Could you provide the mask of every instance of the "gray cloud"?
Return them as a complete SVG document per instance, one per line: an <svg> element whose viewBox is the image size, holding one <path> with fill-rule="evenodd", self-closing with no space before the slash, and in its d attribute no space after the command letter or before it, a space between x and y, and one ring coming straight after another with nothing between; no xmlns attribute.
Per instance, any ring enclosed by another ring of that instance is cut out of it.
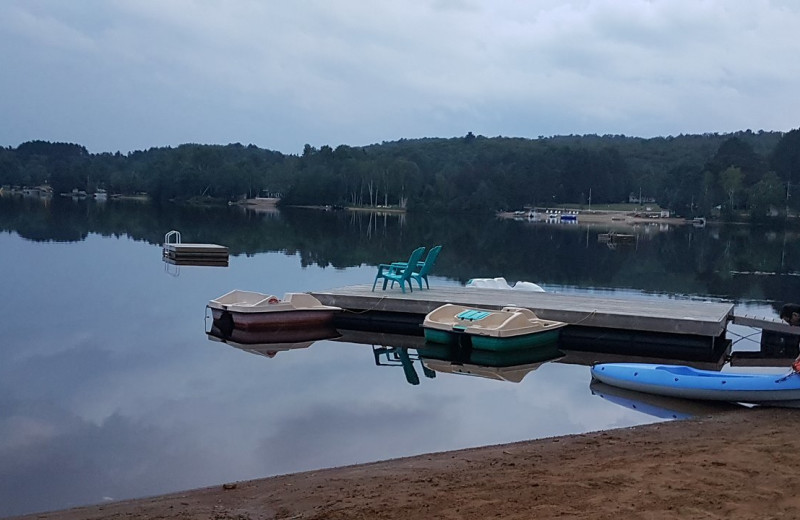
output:
<svg viewBox="0 0 800 520"><path fill-rule="evenodd" d="M621 133L644 136L745 129L787 130L796 126L800 110L792 101L800 82L795 58L800 46L793 36L800 14L791 2L658 1L484 2L473 1L355 2L224 2L90 1L77 3L11 0L0 4L0 43L6 51L0 58L0 114L6 123L0 131L0 144L15 146L28 138L80 142L93 151L121 151L188 142L241 142L298 154L304 144L358 145L407 137L464 135L468 130L485 135L537 136L564 133Z"/></svg>

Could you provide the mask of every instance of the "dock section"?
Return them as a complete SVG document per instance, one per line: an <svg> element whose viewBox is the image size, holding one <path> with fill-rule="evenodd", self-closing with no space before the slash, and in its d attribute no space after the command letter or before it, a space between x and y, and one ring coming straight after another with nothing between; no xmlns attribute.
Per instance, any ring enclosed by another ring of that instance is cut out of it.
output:
<svg viewBox="0 0 800 520"><path fill-rule="evenodd" d="M227 247L215 244L197 243L182 243L180 232L173 230L165 235L163 247L163 259L169 263L182 265L228 266L229 251Z"/></svg>
<svg viewBox="0 0 800 520"><path fill-rule="evenodd" d="M606 350L610 348L647 355L662 352L667 349L685 354L714 355L731 346L725 336L727 323L733 316L733 304L724 302L663 299L627 299L565 293L535 292L447 286L403 293L398 290L371 290L371 284L351 286L310 293L324 304L337 306L347 310L343 318L355 323L372 325L372 330L389 330L392 324L402 323L408 326L420 326L425 314L446 303L491 309L513 306L531 309L541 318L569 323L561 335L561 342L566 346L578 345L582 350Z"/></svg>
<svg viewBox="0 0 800 520"><path fill-rule="evenodd" d="M748 366L755 366L759 363L779 363L783 366L789 366L800 352L800 327L790 326L786 323L779 320L745 315L735 315L732 319L732 323L757 329L761 329L760 338L760 352L741 352L730 362L735 365Z"/></svg>

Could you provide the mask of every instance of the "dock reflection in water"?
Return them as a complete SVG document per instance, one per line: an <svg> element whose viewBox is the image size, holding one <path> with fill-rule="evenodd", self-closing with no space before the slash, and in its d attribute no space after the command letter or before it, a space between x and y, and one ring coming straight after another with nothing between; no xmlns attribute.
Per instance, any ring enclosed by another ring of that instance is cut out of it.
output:
<svg viewBox="0 0 800 520"><path fill-rule="evenodd" d="M427 379L434 379L437 373L443 373L474 376L496 380L518 383L528 374L547 362L559 359L563 354L557 349L557 342L553 342L529 349L523 349L506 352L495 352L429 342L420 335L412 335L368 332L353 330L340 330L342 335L338 340L350 343L371 345L376 366L395 366L402 367L407 383L414 385L420 384L420 377L417 371L417 365Z"/></svg>
<svg viewBox="0 0 800 520"><path fill-rule="evenodd" d="M484 356L480 353L465 360L457 354L452 355L427 348L414 349L386 346L373 346L373 355L377 366L402 366L408 384L416 385L421 382L414 363L419 362L420 369L426 378L434 379L437 373L455 374L473 376L502 381L518 383L529 373L534 371L544 363L561 357L559 353L529 351L512 356L508 354L488 353L492 356Z"/></svg>
<svg viewBox="0 0 800 520"><path fill-rule="evenodd" d="M176 277L180 276L182 267L228 267L229 263L228 258L220 259L174 259L166 256L162 258L164 265L164 271L171 276Z"/></svg>
<svg viewBox="0 0 800 520"><path fill-rule="evenodd" d="M635 362L685 365L704 370L722 370L726 364L737 365L743 359L766 366L783 366L785 359L772 359L767 351L738 353L710 351L705 358L697 359L695 355L687 356L680 350L663 352L663 356L631 356L626 349L600 351L594 346L585 350L576 350L572 343L565 349L557 340L532 348L500 352L476 349L452 344L448 345L426 341L420 330L407 334L338 328L329 326L300 329L290 328L267 331L251 331L234 328L230 331L222 331L212 323L206 332L208 339L226 344L239 349L272 358L280 351L305 349L317 341L326 340L369 346L376 366L401 368L409 385L419 385L422 377L435 380L437 373L475 376L488 379L517 383L546 363L591 366L598 363L621 362ZM670 413L665 411L663 415L651 414L662 418L680 418L686 416L684 412ZM603 385L602 397L615 396L621 392ZM634 394L631 398L646 401L650 396ZM710 413L725 406L705 407ZM694 406L695 413L702 414L701 407ZM629 407L643 411L644 406L636 407L629 403Z"/></svg>

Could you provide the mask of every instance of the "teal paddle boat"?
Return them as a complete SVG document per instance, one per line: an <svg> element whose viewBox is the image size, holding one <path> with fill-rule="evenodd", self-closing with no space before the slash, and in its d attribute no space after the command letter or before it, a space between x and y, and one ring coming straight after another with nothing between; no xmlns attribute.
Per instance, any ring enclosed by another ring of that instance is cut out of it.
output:
<svg viewBox="0 0 800 520"><path fill-rule="evenodd" d="M427 342L468 346L474 349L502 352L512 350L534 348L541 345L548 345L557 341L561 328L568 324L562 322L540 319L531 309L516 307L505 307L499 310L473 308L450 304L446 304L431 311L423 321L424 335Z"/></svg>

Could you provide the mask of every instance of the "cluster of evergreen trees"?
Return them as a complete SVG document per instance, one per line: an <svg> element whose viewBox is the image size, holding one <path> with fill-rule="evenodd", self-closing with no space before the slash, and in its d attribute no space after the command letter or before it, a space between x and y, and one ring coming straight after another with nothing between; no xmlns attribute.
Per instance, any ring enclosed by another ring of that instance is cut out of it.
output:
<svg viewBox="0 0 800 520"><path fill-rule="evenodd" d="M56 193L68 192L75 188L91 192L100 187L117 194L149 193L156 202L204 197L228 200L268 193L280 193L284 204L398 206L413 210L490 212L533 205L546 206L569 203L598 204L625 202L632 193L654 198L662 206L684 215L710 215L713 208L720 208L723 214L746 212L755 220L787 210L800 211L800 129L786 133L745 131L731 134L708 134L646 139L611 135L562 136L533 139L474 136L404 140L361 147L339 146L305 147L301 155L289 155L242 144L218 145L187 144L132 152L89 154L83 145L37 141L0 149L0 184L14 186L51 185Z"/></svg>

